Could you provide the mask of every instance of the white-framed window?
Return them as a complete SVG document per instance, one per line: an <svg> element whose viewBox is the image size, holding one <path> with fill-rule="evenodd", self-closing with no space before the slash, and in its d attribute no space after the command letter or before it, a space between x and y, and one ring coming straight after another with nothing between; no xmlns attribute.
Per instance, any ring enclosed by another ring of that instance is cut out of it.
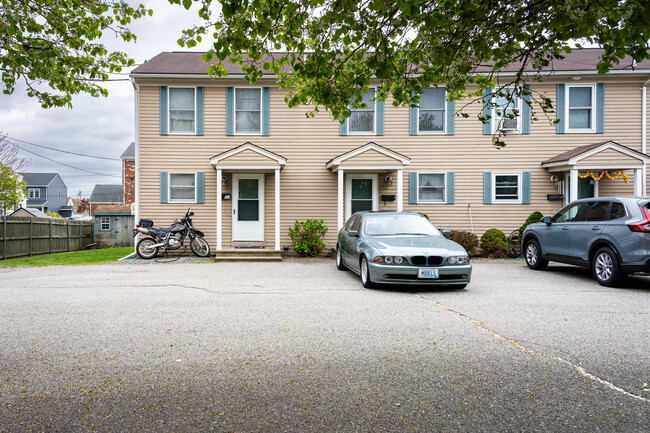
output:
<svg viewBox="0 0 650 433"><path fill-rule="evenodd" d="M196 173L169 173L169 190L168 195L170 203L176 202L179 203L196 203Z"/></svg>
<svg viewBox="0 0 650 433"><path fill-rule="evenodd" d="M110 217L100 217L100 230L103 231L109 231L110 229Z"/></svg>
<svg viewBox="0 0 650 433"><path fill-rule="evenodd" d="M418 134L445 133L446 121L446 92L445 88L428 88L423 90L420 100L420 106L418 110Z"/></svg>
<svg viewBox="0 0 650 433"><path fill-rule="evenodd" d="M169 134L194 134L196 130L196 88L169 87L168 91L169 111L168 109L169 123Z"/></svg>
<svg viewBox="0 0 650 433"><path fill-rule="evenodd" d="M262 134L262 88L235 88L235 104L235 134Z"/></svg>
<svg viewBox="0 0 650 433"><path fill-rule="evenodd" d="M522 203L522 176L521 172L516 172L512 173L492 173L492 203Z"/></svg>
<svg viewBox="0 0 650 433"><path fill-rule="evenodd" d="M38 188L29 188L28 191L28 198L31 199L39 199L40 197L40 189Z"/></svg>
<svg viewBox="0 0 650 433"><path fill-rule="evenodd" d="M596 88L595 84L567 84L566 108L565 116L567 123L566 132L595 132L595 117L596 113L595 104L595 92Z"/></svg>
<svg viewBox="0 0 650 433"><path fill-rule="evenodd" d="M374 100L376 88L369 88L368 93L362 93L362 102L366 104L366 108L350 108L351 114L347 121L349 126L348 133L351 134L375 134L376 118L376 105Z"/></svg>
<svg viewBox="0 0 650 433"><path fill-rule="evenodd" d="M445 194L446 190L446 173L418 173L417 198L418 203L446 203L446 198Z"/></svg>
<svg viewBox="0 0 650 433"><path fill-rule="evenodd" d="M521 97L517 95L513 88L509 88L507 89L502 89L501 92L510 94L513 99L509 101L506 95L500 96L495 94L494 105L492 110L493 128L493 132L497 132L499 130L504 130L510 132L521 132Z"/></svg>

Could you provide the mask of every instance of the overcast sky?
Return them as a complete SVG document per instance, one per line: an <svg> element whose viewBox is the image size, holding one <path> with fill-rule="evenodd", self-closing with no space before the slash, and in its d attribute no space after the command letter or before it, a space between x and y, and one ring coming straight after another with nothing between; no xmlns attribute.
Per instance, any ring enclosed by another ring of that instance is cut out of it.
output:
<svg viewBox="0 0 650 433"><path fill-rule="evenodd" d="M113 161L74 156L37 147L16 140L16 144L26 149L20 153L31 159L31 164L21 171L30 172L59 172L68 188L68 195L78 199L80 190L82 197L89 197L95 184L121 184L121 154L134 139L134 95L132 85L127 75L113 77L125 80L105 83L110 96L95 98L85 95L74 96L72 109L62 108L42 109L35 98L28 98L23 87L18 86L13 95L0 94L0 132L12 138L48 147L91 155L118 159ZM153 16L136 20L131 27L137 36L137 43L125 44L112 36L106 39L106 46L111 50L124 50L139 64L163 51L189 50L179 46L176 42L181 35L181 31L200 21L195 8L188 11L177 5L170 5L166 0L146 0L141 2L154 11ZM95 175L64 166L27 152L31 151L56 161L106 175ZM192 51L206 51L209 41L196 48Z"/></svg>

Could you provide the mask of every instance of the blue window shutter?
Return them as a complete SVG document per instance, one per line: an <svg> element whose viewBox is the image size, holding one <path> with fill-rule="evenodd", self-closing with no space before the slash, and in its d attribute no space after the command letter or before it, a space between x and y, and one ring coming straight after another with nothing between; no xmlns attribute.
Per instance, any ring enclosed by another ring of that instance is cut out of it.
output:
<svg viewBox="0 0 650 433"><path fill-rule="evenodd" d="M262 92L262 136L270 136L270 87L263 87Z"/></svg>
<svg viewBox="0 0 650 433"><path fill-rule="evenodd" d="M566 88L565 84L557 84L556 91L557 92L556 99L556 117L559 121L556 125L556 132L559 134L565 134L565 111L566 107L565 100Z"/></svg>
<svg viewBox="0 0 650 433"><path fill-rule="evenodd" d="M234 101L234 87L227 87L226 90L226 135L230 136L234 134L234 129L235 131L234 124L235 118Z"/></svg>
<svg viewBox="0 0 650 433"><path fill-rule="evenodd" d="M196 203L203 204L204 202L204 172L197 172L196 176L197 180L197 193L196 195L197 199Z"/></svg>
<svg viewBox="0 0 650 433"><path fill-rule="evenodd" d="M168 197L168 172L161 172L160 175L160 203L167 203L169 202Z"/></svg>
<svg viewBox="0 0 650 433"><path fill-rule="evenodd" d="M347 122L346 120L342 121L341 121L339 125L339 133L341 136L345 136L348 135L348 131Z"/></svg>
<svg viewBox="0 0 650 433"><path fill-rule="evenodd" d="M530 204L531 196L531 172L522 172L522 204Z"/></svg>
<svg viewBox="0 0 650 433"><path fill-rule="evenodd" d="M490 116L486 123L483 124L483 135L492 135L492 121L491 117L492 113L492 108L490 103L492 98L492 87L487 87L484 91L484 108L483 115L486 117Z"/></svg>
<svg viewBox="0 0 650 433"><path fill-rule="evenodd" d="M446 204L454 204L455 200L455 172L447 172L446 177Z"/></svg>
<svg viewBox="0 0 650 433"><path fill-rule="evenodd" d="M492 172L484 172L484 204L492 204Z"/></svg>
<svg viewBox="0 0 650 433"><path fill-rule="evenodd" d="M418 133L418 123L419 111L417 107L409 107L409 135L417 135Z"/></svg>
<svg viewBox="0 0 650 433"><path fill-rule="evenodd" d="M448 101L446 106L447 112L447 120L446 118L447 126L447 130L446 135L455 135L455 100L451 100L453 101Z"/></svg>
<svg viewBox="0 0 650 433"><path fill-rule="evenodd" d="M376 124L376 135L384 135L384 110L385 112L384 105L384 101L378 100L376 102L375 100L376 106L376 117L377 115Z"/></svg>
<svg viewBox="0 0 650 433"><path fill-rule="evenodd" d="M196 135L204 135L204 87L200 86L196 88L196 117L197 121L196 130Z"/></svg>
<svg viewBox="0 0 650 433"><path fill-rule="evenodd" d="M528 103L531 99L531 95L527 94L522 97L522 108L521 112L522 120L522 134L530 134L531 118L531 108ZM525 85L527 93L531 92L530 91L530 85Z"/></svg>
<svg viewBox="0 0 650 433"><path fill-rule="evenodd" d="M598 83L596 86L596 133L604 133L604 105L605 101L604 94L604 83Z"/></svg>
<svg viewBox="0 0 650 433"><path fill-rule="evenodd" d="M414 172L410 172L412 173L409 173L409 204L417 204L417 179L418 173Z"/></svg>
<svg viewBox="0 0 650 433"><path fill-rule="evenodd" d="M167 86L160 86L160 135L168 135L168 97Z"/></svg>

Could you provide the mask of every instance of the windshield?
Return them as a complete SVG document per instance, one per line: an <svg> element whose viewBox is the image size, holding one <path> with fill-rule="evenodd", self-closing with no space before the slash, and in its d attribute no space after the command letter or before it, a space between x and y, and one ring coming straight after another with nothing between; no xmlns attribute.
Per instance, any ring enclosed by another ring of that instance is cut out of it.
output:
<svg viewBox="0 0 650 433"><path fill-rule="evenodd" d="M442 236L438 230L425 218L419 215L411 214L393 215L367 215L364 228L364 234L373 236L388 235L433 235Z"/></svg>

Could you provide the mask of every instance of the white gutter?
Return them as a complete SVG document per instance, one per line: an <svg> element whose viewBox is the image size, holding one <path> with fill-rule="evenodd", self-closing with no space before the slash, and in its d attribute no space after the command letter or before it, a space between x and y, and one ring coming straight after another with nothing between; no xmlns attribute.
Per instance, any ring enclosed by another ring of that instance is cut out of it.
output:
<svg viewBox="0 0 650 433"><path fill-rule="evenodd" d="M134 86L134 131L135 135L134 139L135 147L134 149L135 155L135 214L134 223L137 224L140 219L140 186L139 188L140 180L140 167L139 144L139 84L135 83L135 78L131 77L133 88ZM136 236L134 243L134 252L138 240L140 236Z"/></svg>
<svg viewBox="0 0 650 433"><path fill-rule="evenodd" d="M641 151L644 155L648 154L648 116L647 105L648 107L648 99L646 93L647 86L650 82L649 78L641 87ZM644 161L643 166L643 171L642 180L643 184L641 190L644 196L648 195L647 187L648 185L648 165Z"/></svg>

